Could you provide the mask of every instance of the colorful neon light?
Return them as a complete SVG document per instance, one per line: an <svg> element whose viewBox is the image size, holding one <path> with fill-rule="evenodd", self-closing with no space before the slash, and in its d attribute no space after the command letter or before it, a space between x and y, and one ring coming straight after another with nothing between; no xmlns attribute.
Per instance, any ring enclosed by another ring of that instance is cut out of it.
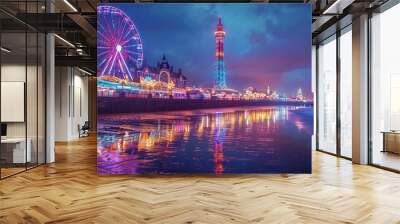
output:
<svg viewBox="0 0 400 224"><path fill-rule="evenodd" d="M225 33L222 22L221 17L219 17L218 20L217 29L214 33L216 42L216 61L217 59L216 68L216 77L215 88L220 89L226 88L227 87L226 82L226 78L224 60L224 43Z"/></svg>
<svg viewBox="0 0 400 224"><path fill-rule="evenodd" d="M130 70L135 70L141 67L143 62L143 49L140 35L133 22L122 10L111 6L98 6L98 29L97 33L98 37L98 42L97 46L98 52L98 70L101 76L107 75L116 77L122 79L126 79L126 75L131 81L134 78Z"/></svg>

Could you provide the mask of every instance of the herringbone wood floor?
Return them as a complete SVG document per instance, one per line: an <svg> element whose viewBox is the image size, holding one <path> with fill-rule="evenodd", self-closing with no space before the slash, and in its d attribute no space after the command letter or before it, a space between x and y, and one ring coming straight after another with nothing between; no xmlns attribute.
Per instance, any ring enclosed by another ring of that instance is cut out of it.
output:
<svg viewBox="0 0 400 224"><path fill-rule="evenodd" d="M348 161L318 152L313 153L313 175L255 175L201 176L106 176L96 174L96 143L94 137L67 144L57 144L57 163L43 166L19 175L0 181L0 223L169 223L173 224L186 223L372 223L400 223L400 175L368 166L353 165Z"/></svg>

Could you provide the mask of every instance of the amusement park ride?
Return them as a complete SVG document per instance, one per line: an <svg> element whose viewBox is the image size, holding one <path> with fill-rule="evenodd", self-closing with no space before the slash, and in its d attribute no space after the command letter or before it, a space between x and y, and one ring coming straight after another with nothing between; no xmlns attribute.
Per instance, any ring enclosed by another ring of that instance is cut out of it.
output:
<svg viewBox="0 0 400 224"><path fill-rule="evenodd" d="M152 68L143 65L144 55L142 41L139 32L131 19L121 10L115 7L99 5L98 7L97 54L98 68L98 96L103 97L151 98L186 99L250 100L291 100L287 98L280 98L275 90L273 93L258 92L250 87L242 92L229 88L226 82L226 75L224 59L224 45L225 33L221 17L218 18L217 28L214 34L216 45L216 65L214 83L213 88L199 88L186 86L186 77L182 75L181 70L174 72L172 66L169 65L164 55L161 63ZM292 99L296 101L305 101L304 97L299 95Z"/></svg>

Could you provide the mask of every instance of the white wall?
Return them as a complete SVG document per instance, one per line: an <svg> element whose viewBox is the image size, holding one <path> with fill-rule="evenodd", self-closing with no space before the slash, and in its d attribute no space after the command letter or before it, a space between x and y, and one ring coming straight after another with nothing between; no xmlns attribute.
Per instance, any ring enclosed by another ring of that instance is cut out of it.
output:
<svg viewBox="0 0 400 224"><path fill-rule="evenodd" d="M27 96L27 109L28 131L28 138L29 136L31 126L34 131L36 136L36 119L37 121L36 107L39 106L39 107L43 106L42 104L38 105L36 91L37 80L32 76L36 77L36 66L29 66L25 67L25 64L21 65L17 64L3 64L1 67L1 81L9 81L26 82L25 77L28 71ZM25 137L25 122L13 122L8 124L8 137ZM2 108L2 110L7 110L7 108Z"/></svg>
<svg viewBox="0 0 400 224"><path fill-rule="evenodd" d="M85 121L88 121L88 78L81 72L77 69L72 67L56 67L55 100L55 141L69 141L79 138L78 125L83 125Z"/></svg>
<svg viewBox="0 0 400 224"><path fill-rule="evenodd" d="M77 76L75 72L74 79L74 87L75 85L74 92L74 99L73 118L71 122L72 127L72 136L77 137L79 137L79 135L77 127L79 123L81 126L86 122L84 121L88 121L88 77L84 76L80 72Z"/></svg>
<svg viewBox="0 0 400 224"><path fill-rule="evenodd" d="M68 123L69 111L69 105L68 101L70 100L68 95L69 91L70 79L69 75L67 75L69 71L67 67L56 67L55 70L55 114L54 112L55 118L55 141L67 141L68 139L69 127Z"/></svg>
<svg viewBox="0 0 400 224"><path fill-rule="evenodd" d="M7 63L1 65L1 81L22 82L26 83L26 105L22 109L24 114L26 110L27 120L23 122L7 122L7 138L24 138L25 134L29 140L32 153L32 162L36 162L37 157L39 159L38 163L44 163L44 159L45 141L44 137L45 133L44 128L45 123L44 118L44 83L42 69L39 65L39 67L22 64L14 63L5 64ZM1 108L1 110L8 110L11 108ZM8 96L2 96L3 98Z"/></svg>
<svg viewBox="0 0 400 224"><path fill-rule="evenodd" d="M24 65L14 64L6 64L1 66L1 81L12 81L25 82L26 68L24 63ZM25 123L23 122L15 122L11 123L7 123L7 137L25 137ZM8 108L1 108L1 110L5 110Z"/></svg>

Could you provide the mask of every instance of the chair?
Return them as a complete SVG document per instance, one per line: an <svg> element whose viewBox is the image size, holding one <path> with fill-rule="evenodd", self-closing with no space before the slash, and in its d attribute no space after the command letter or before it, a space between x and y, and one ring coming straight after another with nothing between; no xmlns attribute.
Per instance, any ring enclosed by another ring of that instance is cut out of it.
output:
<svg viewBox="0 0 400 224"><path fill-rule="evenodd" d="M89 132L90 126L89 121L85 121L84 125L81 127L82 126L78 125L79 138L84 137L85 137L89 136Z"/></svg>

